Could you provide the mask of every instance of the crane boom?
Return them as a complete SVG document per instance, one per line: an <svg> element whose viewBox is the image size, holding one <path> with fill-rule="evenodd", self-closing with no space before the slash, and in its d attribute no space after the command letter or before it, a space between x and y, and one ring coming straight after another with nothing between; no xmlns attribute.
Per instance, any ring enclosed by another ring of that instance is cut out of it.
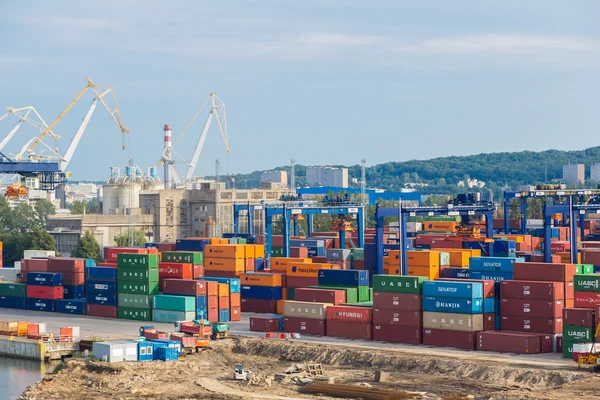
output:
<svg viewBox="0 0 600 400"><path fill-rule="evenodd" d="M188 166L186 177L186 181L190 181L192 179L193 173L195 169L208 132L213 117L214 111L212 108L208 117L199 140L194 151L192 158Z"/></svg>
<svg viewBox="0 0 600 400"><path fill-rule="evenodd" d="M30 112L30 110L28 110L24 117L21 117L18 123L0 143L0 152L10 140L17 132L23 124L25 121Z"/></svg>

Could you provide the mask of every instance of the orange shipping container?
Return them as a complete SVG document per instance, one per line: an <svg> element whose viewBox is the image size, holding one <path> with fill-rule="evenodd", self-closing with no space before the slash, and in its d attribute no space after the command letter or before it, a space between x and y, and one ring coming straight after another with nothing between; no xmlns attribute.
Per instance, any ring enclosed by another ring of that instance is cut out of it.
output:
<svg viewBox="0 0 600 400"><path fill-rule="evenodd" d="M282 300L288 300L287 296L288 294L287 288L285 287L283 287L282 290Z"/></svg>
<svg viewBox="0 0 600 400"><path fill-rule="evenodd" d="M333 269L331 264L326 264L308 263L302 264L292 264L288 266L287 273L288 276L305 277L318 277L319 270L324 269Z"/></svg>
<svg viewBox="0 0 600 400"><path fill-rule="evenodd" d="M241 297L240 293L230 293L230 307L240 307L241 305Z"/></svg>
<svg viewBox="0 0 600 400"><path fill-rule="evenodd" d="M423 229L426 231L452 232L456 231L458 224L457 222L432 221L424 221L423 224Z"/></svg>
<svg viewBox="0 0 600 400"><path fill-rule="evenodd" d="M229 291L230 289L229 284L223 283L219 283L218 286L218 296L221 297L228 297L229 295Z"/></svg>
<svg viewBox="0 0 600 400"><path fill-rule="evenodd" d="M284 306L285 300L277 300L277 305L276 303L277 310L277 314L279 315L283 315L284 310Z"/></svg>
<svg viewBox="0 0 600 400"><path fill-rule="evenodd" d="M435 266L439 268L439 251L407 251L407 262L408 266Z"/></svg>
<svg viewBox="0 0 600 400"><path fill-rule="evenodd" d="M216 258L239 259L245 259L245 250L244 245L215 245L211 244L206 246L205 245L204 257Z"/></svg>
<svg viewBox="0 0 600 400"><path fill-rule="evenodd" d="M282 265L286 267L287 267L289 263L310 263L313 261L309 258L296 258L276 257L272 257L270 263L272 269L274 265L275 266L279 266Z"/></svg>
<svg viewBox="0 0 600 400"><path fill-rule="evenodd" d="M426 267L422 266L412 266L408 265L408 276L423 276L427 277L431 280L439 279L440 275L440 268L437 266Z"/></svg>
<svg viewBox="0 0 600 400"><path fill-rule="evenodd" d="M255 245L251 244L252 245L242 245L244 249L245 258L248 259L252 259L256 258L255 253Z"/></svg>
<svg viewBox="0 0 600 400"><path fill-rule="evenodd" d="M264 245L260 244L256 244L252 246L256 247L255 248L254 250L255 252L255 258L264 258L265 256L265 252Z"/></svg>
<svg viewBox="0 0 600 400"><path fill-rule="evenodd" d="M278 287L283 285L282 274L263 273L245 273L240 275L240 280L243 285L253 286L257 286Z"/></svg>
<svg viewBox="0 0 600 400"><path fill-rule="evenodd" d="M216 271L239 272L245 272L245 260L243 259L210 258L209 258L204 258L204 267L205 271Z"/></svg>

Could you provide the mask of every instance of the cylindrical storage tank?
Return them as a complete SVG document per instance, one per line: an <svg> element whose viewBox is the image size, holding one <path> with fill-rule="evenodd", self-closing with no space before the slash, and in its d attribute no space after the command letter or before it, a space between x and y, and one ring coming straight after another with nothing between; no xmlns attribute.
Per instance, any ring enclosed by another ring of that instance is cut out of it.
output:
<svg viewBox="0 0 600 400"><path fill-rule="evenodd" d="M133 183L128 182L118 185L118 203L120 209L135 208L139 207L139 196L141 189L141 184L137 182ZM133 191L133 195L130 200L130 191Z"/></svg>
<svg viewBox="0 0 600 400"><path fill-rule="evenodd" d="M156 178L158 177L157 172L157 167L150 167L150 175L152 178Z"/></svg>
<svg viewBox="0 0 600 400"><path fill-rule="evenodd" d="M116 212L115 210L119 208L119 195L118 190L119 188L117 184L104 184L103 187L103 205L102 210L103 214L115 214Z"/></svg>
<svg viewBox="0 0 600 400"><path fill-rule="evenodd" d="M133 177L135 172L135 171L134 167L128 166L126 166L126 176L129 178Z"/></svg>

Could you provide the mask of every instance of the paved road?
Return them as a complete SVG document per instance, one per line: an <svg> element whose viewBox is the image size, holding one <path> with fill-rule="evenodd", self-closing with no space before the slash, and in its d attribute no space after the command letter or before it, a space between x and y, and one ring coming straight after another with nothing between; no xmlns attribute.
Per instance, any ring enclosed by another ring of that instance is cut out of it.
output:
<svg viewBox="0 0 600 400"><path fill-rule="evenodd" d="M571 360L564 360L560 354L519 355L488 352L479 352L427 346L420 346L405 344L392 344L384 342L311 336L304 336L296 341L301 342L386 351L409 354L452 357L464 359L511 363L535 366L553 366L557 368L577 368ZM60 327L79 326L81 337L92 336L110 339L129 339L137 336L139 327L143 325L152 325L162 331L173 331L173 324L136 321L64 314L0 308L0 320L15 320L47 323L49 332L58 332ZM242 313L242 321L230 323L230 334L248 337L260 337L265 334L249 331L249 319L252 313Z"/></svg>

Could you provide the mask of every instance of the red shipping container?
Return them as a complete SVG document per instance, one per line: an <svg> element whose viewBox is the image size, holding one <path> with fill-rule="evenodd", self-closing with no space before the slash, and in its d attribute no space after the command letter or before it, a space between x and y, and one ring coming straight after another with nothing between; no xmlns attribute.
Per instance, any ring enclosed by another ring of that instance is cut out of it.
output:
<svg viewBox="0 0 600 400"><path fill-rule="evenodd" d="M492 280L479 280L471 279L449 278L440 278L435 281L448 281L469 282L482 283L483 287L483 298L495 298L495 282Z"/></svg>
<svg viewBox="0 0 600 400"><path fill-rule="evenodd" d="M105 263L100 263L96 264L96 266L101 267L109 267L116 268L118 267L117 263L113 263L103 262Z"/></svg>
<svg viewBox="0 0 600 400"><path fill-rule="evenodd" d="M158 248L159 252L176 251L176 243L174 242L164 242L162 243L158 243Z"/></svg>
<svg viewBox="0 0 600 400"><path fill-rule="evenodd" d="M544 300L527 300L521 299L503 298L501 301L501 316L517 316L543 318L562 318L562 313L564 306L563 300L548 301Z"/></svg>
<svg viewBox="0 0 600 400"><path fill-rule="evenodd" d="M561 333L563 324L562 318L534 318L530 317L502 316L501 326L503 330L522 332L529 332L555 334Z"/></svg>
<svg viewBox="0 0 600 400"><path fill-rule="evenodd" d="M373 309L365 307L347 306L329 306L326 310L326 320L347 322L364 324L366 323L371 324L373 320Z"/></svg>
<svg viewBox="0 0 600 400"><path fill-rule="evenodd" d="M218 298L218 308L221 309L226 309L230 308L230 306L229 297L223 296L219 297Z"/></svg>
<svg viewBox="0 0 600 400"><path fill-rule="evenodd" d="M41 286L27 285L27 297L30 298L44 299L53 300L63 299L63 286Z"/></svg>
<svg viewBox="0 0 600 400"><path fill-rule="evenodd" d="M543 353L553 353L555 349L555 343L556 337L557 339L559 335L552 335L546 334L548 335L542 335L540 336L541 344L541 348L540 352Z"/></svg>
<svg viewBox="0 0 600 400"><path fill-rule="evenodd" d="M595 312L596 310L588 308L564 308L563 311L563 321L564 325L576 326L589 327L596 327L595 320Z"/></svg>
<svg viewBox="0 0 600 400"><path fill-rule="evenodd" d="M500 293L501 299L509 299L507 298L534 300L544 300L548 301L561 300L564 298L564 290L565 284L561 282L545 282L523 281L506 281L500 282Z"/></svg>
<svg viewBox="0 0 600 400"><path fill-rule="evenodd" d="M594 249L600 249L600 241L584 241L582 242L581 243L581 247L584 249L589 249L587 248Z"/></svg>
<svg viewBox="0 0 600 400"><path fill-rule="evenodd" d="M304 247L290 247L290 257L293 258L309 258L308 255L308 248Z"/></svg>
<svg viewBox="0 0 600 400"><path fill-rule="evenodd" d="M248 258L246 259L245 260L245 272L253 272L255 269L255 259L253 258Z"/></svg>
<svg viewBox="0 0 600 400"><path fill-rule="evenodd" d="M311 288L297 288L294 292L294 300L297 301L316 302L327 303L336 304L334 305L342 304L346 302L346 291L344 290L323 289Z"/></svg>
<svg viewBox="0 0 600 400"><path fill-rule="evenodd" d="M277 300L252 299L248 298L242 298L241 301L241 311L244 312L266 313L273 314L277 314Z"/></svg>
<svg viewBox="0 0 600 400"><path fill-rule="evenodd" d="M230 307L230 321L234 322L235 321L241 321L241 308L240 306L236 306L234 307Z"/></svg>
<svg viewBox="0 0 600 400"><path fill-rule="evenodd" d="M85 285L85 277L83 273L62 273L63 275L63 285L75 285L79 286L81 285Z"/></svg>
<svg viewBox="0 0 600 400"><path fill-rule="evenodd" d="M250 331L259 332L279 332L280 328L280 324L281 318L277 318L265 316L251 316L250 319Z"/></svg>
<svg viewBox="0 0 600 400"><path fill-rule="evenodd" d="M93 316L109 318L118 318L118 308L115 306L111 306L92 304L86 304L86 314L89 316Z"/></svg>
<svg viewBox="0 0 600 400"><path fill-rule="evenodd" d="M146 248L126 248L110 247L106 249L106 254L105 261L111 263L117 263L117 254L158 254L158 249Z"/></svg>
<svg viewBox="0 0 600 400"><path fill-rule="evenodd" d="M580 250L581 254L581 261L583 264L587 264L600 265L600 249L590 248L584 248Z"/></svg>
<svg viewBox="0 0 600 400"><path fill-rule="evenodd" d="M401 326L417 328L422 327L422 311L387 310L375 308L373 310L373 324L378 325L384 325Z"/></svg>
<svg viewBox="0 0 600 400"><path fill-rule="evenodd" d="M169 279L163 279L163 292L166 294L170 294L192 296L206 296L206 282L202 280L196 280L174 279Z"/></svg>
<svg viewBox="0 0 600 400"><path fill-rule="evenodd" d="M193 269L192 264L188 263L181 263L159 262L159 277L165 277L183 279L193 279Z"/></svg>
<svg viewBox="0 0 600 400"><path fill-rule="evenodd" d="M49 258L47 262L48 272L65 273L84 273L85 265L85 259L65 258Z"/></svg>
<svg viewBox="0 0 600 400"><path fill-rule="evenodd" d="M473 332L456 331L432 329L423 329L423 345L430 345L457 348L471 350L475 350L475 333Z"/></svg>
<svg viewBox="0 0 600 400"><path fill-rule="evenodd" d="M516 244L515 242L516 251L528 251L526 252L532 251L532 247L530 244L522 242L517 242Z"/></svg>
<svg viewBox="0 0 600 400"><path fill-rule="evenodd" d="M557 242L552 242L551 245L551 252L553 253L562 252L566 252L570 251L571 245L570 247L570 242L566 241L561 241Z"/></svg>
<svg viewBox="0 0 600 400"><path fill-rule="evenodd" d="M218 296L218 282L212 281L205 281L206 287L206 295L209 296Z"/></svg>
<svg viewBox="0 0 600 400"><path fill-rule="evenodd" d="M207 307L209 310L212 309L218 309L219 307L219 297L217 296L207 296Z"/></svg>
<svg viewBox="0 0 600 400"><path fill-rule="evenodd" d="M365 261L363 260L354 260L352 265L354 270L364 270L365 268Z"/></svg>
<svg viewBox="0 0 600 400"><path fill-rule="evenodd" d="M563 351L563 340L562 336L558 336L557 339L557 353L562 353Z"/></svg>
<svg viewBox="0 0 600 400"><path fill-rule="evenodd" d="M208 309L207 314L207 320L213 323L217 323L219 319L219 310L215 308L213 309Z"/></svg>
<svg viewBox="0 0 600 400"><path fill-rule="evenodd" d="M381 325L373 324L373 340L395 343L422 344L422 329L418 328L401 326Z"/></svg>
<svg viewBox="0 0 600 400"><path fill-rule="evenodd" d="M513 268L513 280L520 280L547 281L554 282L572 282L576 273L576 264L562 264L540 263L532 263L514 263Z"/></svg>
<svg viewBox="0 0 600 400"><path fill-rule="evenodd" d="M373 292L373 308L392 310L415 311L422 311L422 299L420 295L402 293L380 292Z"/></svg>
<svg viewBox="0 0 600 400"><path fill-rule="evenodd" d="M21 267L22 273L31 272L48 272L47 259L23 259Z"/></svg>
<svg viewBox="0 0 600 400"><path fill-rule="evenodd" d="M367 323L349 322L327 319L327 336L354 339L372 340L372 323Z"/></svg>
<svg viewBox="0 0 600 400"><path fill-rule="evenodd" d="M339 266L339 269L343 269L346 270L351 269L351 261L340 261L330 260L326 262L329 264Z"/></svg>
<svg viewBox="0 0 600 400"><path fill-rule="evenodd" d="M565 301L564 299L565 307L563 308L575 308L574 301L574 299L566 299Z"/></svg>
<svg viewBox="0 0 600 400"><path fill-rule="evenodd" d="M192 273L193 279L196 279L201 278L205 276L204 271L204 266L201 264L196 264L198 265L193 265L192 269Z"/></svg>
<svg viewBox="0 0 600 400"><path fill-rule="evenodd" d="M528 354L537 354L541 352L541 335L528 334L516 332L494 331L489 332L480 332L476 333L476 342L477 350L482 351L492 351L505 353Z"/></svg>
<svg viewBox="0 0 600 400"><path fill-rule="evenodd" d="M497 316L493 313L487 313L483 315L483 330L486 331L494 331L495 329L495 316Z"/></svg>
<svg viewBox="0 0 600 400"><path fill-rule="evenodd" d="M544 255L542 254L534 254L532 255L531 256L531 262L540 263L544 263ZM556 255L552 255L551 258L551 263L561 263L561 257Z"/></svg>
<svg viewBox="0 0 600 400"><path fill-rule="evenodd" d="M600 305L600 293L590 292L575 292L574 305L577 308L588 308L595 309L596 305Z"/></svg>
<svg viewBox="0 0 600 400"><path fill-rule="evenodd" d="M438 249L461 249L463 244L459 241L454 241L442 239L434 239L436 240L432 240L430 245L433 250L433 248Z"/></svg>
<svg viewBox="0 0 600 400"><path fill-rule="evenodd" d="M431 246L432 242L433 241L437 239L442 240L449 236L450 235L444 234L417 234L416 236L415 245L424 245Z"/></svg>
<svg viewBox="0 0 600 400"><path fill-rule="evenodd" d="M574 283L572 282L566 282L564 283L565 287L565 299L574 299L575 290L574 289Z"/></svg>
<svg viewBox="0 0 600 400"><path fill-rule="evenodd" d="M284 331L290 333L296 333L312 335L321 336L326 336L326 320L320 320L303 318L299 318L285 317L283 322L284 326Z"/></svg>
<svg viewBox="0 0 600 400"><path fill-rule="evenodd" d="M230 293L230 297L229 299L230 303L230 307L232 308L241 306L241 294L239 293Z"/></svg>
<svg viewBox="0 0 600 400"><path fill-rule="evenodd" d="M287 287L292 288L305 288L311 286L317 286L318 284L318 277L303 277L291 276L287 276Z"/></svg>

